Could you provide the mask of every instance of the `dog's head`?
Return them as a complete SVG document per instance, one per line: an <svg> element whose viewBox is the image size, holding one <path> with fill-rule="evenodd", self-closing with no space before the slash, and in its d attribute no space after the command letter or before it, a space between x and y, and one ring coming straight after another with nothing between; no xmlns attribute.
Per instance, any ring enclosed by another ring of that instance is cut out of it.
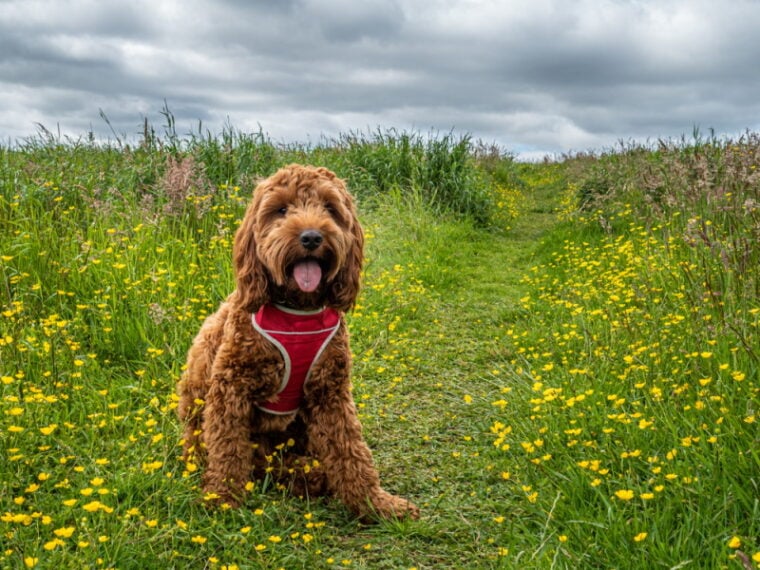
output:
<svg viewBox="0 0 760 570"><path fill-rule="evenodd" d="M326 305L344 311L352 307L358 294L364 242L362 229L357 219L354 203L343 181L328 169L296 165L291 165L281 169L258 185L235 237L233 255L238 289L233 298L238 305L253 313L268 302L277 302L304 309L314 309Z"/></svg>

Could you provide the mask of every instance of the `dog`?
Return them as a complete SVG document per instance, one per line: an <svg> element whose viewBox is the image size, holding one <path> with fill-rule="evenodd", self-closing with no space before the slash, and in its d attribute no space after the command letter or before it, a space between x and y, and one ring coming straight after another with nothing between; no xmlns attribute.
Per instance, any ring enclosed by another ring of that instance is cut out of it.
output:
<svg viewBox="0 0 760 570"><path fill-rule="evenodd" d="M344 182L328 169L292 164L258 184L234 240L233 255L236 289L204 323L188 351L187 366L178 385L180 419L184 422L183 448L185 461L204 466L203 485L207 500L239 508L252 479L270 478L300 496L332 495L340 500L361 519L419 517L416 505L383 489L357 415L350 384L351 354L344 314L354 306L359 291L364 239L353 200Z"/></svg>

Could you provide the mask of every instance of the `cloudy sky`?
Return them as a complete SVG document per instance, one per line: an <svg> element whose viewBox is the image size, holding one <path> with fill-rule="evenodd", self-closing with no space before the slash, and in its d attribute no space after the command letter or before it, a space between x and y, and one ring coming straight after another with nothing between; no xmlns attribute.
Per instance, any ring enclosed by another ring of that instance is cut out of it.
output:
<svg viewBox="0 0 760 570"><path fill-rule="evenodd" d="M102 109L118 136L137 141L145 117L161 132L164 99L176 118L177 130L181 135L202 125L218 133L226 122L243 131L263 130L277 142L315 142L342 132L383 128L468 134L526 157L607 147L621 140L690 136L695 127L729 137L760 128L760 1L756 0L231 0L0 0L0 143L5 144L36 133L38 122L51 131L76 137L91 132L106 139L111 131L99 114Z"/></svg>

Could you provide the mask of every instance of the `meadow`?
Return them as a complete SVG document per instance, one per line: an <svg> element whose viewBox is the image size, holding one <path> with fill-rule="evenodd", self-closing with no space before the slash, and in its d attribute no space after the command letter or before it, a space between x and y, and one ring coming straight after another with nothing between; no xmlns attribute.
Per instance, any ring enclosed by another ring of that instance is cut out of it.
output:
<svg viewBox="0 0 760 570"><path fill-rule="evenodd" d="M751 132L736 140L665 141L651 146L630 145L539 164L521 164L500 149L455 136L387 131L349 134L311 146L277 146L260 133L176 134L171 115L159 136L147 124L140 143L61 140L44 131L14 148L0 147L0 568L389 568L760 568L760 362L760 136ZM239 510L211 509L203 501L198 470L181 461L175 390L193 334L233 287L230 259L233 234L257 180L290 161L328 166L347 180L358 201L367 241L363 294L348 319L354 355L354 397L384 485L421 506L422 520L360 524L337 501L293 499L269 480L254 482L247 503Z"/></svg>

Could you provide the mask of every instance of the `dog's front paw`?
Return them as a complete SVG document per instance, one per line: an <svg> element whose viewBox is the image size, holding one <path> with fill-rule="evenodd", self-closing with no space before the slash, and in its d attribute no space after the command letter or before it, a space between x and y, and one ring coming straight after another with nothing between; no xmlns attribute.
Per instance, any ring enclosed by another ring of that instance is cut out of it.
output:
<svg viewBox="0 0 760 570"><path fill-rule="evenodd" d="M228 494L221 494L214 492L206 492L202 498L203 505L212 508L219 508L223 510L228 509L236 509L240 507L241 501Z"/></svg>
<svg viewBox="0 0 760 570"><path fill-rule="evenodd" d="M204 494L202 498L204 504L210 507L218 507L223 509L238 508L242 503L242 492L236 493L226 485L215 485L211 483L207 483L203 488Z"/></svg>
<svg viewBox="0 0 760 570"><path fill-rule="evenodd" d="M401 497L393 495L382 489L371 498L371 511L365 515L386 519L395 519L410 518L415 520L419 518L420 514L419 508L411 502Z"/></svg>

